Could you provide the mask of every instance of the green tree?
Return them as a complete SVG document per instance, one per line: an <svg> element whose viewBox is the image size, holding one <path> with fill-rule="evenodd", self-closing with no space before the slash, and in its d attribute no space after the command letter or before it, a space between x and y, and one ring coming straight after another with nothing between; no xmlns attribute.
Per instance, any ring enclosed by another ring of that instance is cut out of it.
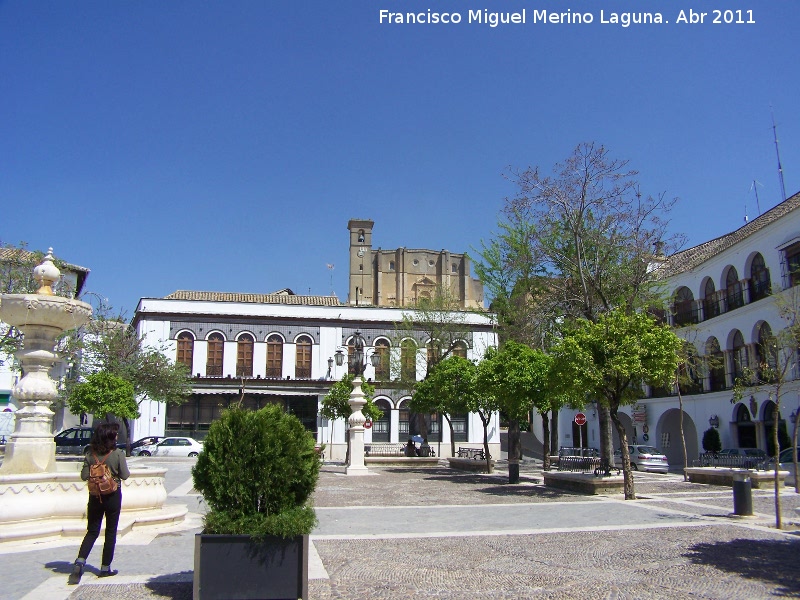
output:
<svg viewBox="0 0 800 600"><path fill-rule="evenodd" d="M149 400L171 405L181 404L186 401L191 392L190 372L187 366L170 360L165 353L166 347L150 347L121 317L111 318L104 316L102 307L100 316L85 326L84 334L77 339L81 349L82 360L70 379L65 383L65 394L69 396L73 387L97 372L110 373L127 381L132 385L138 406ZM129 448L131 431L129 417L124 414L119 414L125 425Z"/></svg>
<svg viewBox="0 0 800 600"><path fill-rule="evenodd" d="M789 443L788 434L781 435L781 409L787 410L786 400L795 398L795 391L787 385L794 379L794 370L798 360L798 349L800 345L800 289L795 286L783 291L773 290L774 301L780 317L784 324L782 329L774 333L766 327L762 327L755 350L756 361L752 366L740 363L741 374L734 382L734 396L731 402L738 402L746 394L751 394L757 391L765 392L775 403L768 441L768 453L777 457L781 450ZM774 499L777 529L782 529L779 465L777 458L774 462ZM800 421L800 410L797 410L793 431L792 447L797 447ZM795 491L800 494L800 478L795 477ZM794 467L797 474L797 456L794 452Z"/></svg>
<svg viewBox="0 0 800 600"><path fill-rule="evenodd" d="M419 371L421 359L413 340L418 340L427 345L423 380L442 361L451 356L467 349L467 341L470 337L469 311L463 309L459 300L448 287L438 285L431 296L419 299L414 308L405 312L401 321L395 324L396 345L401 348L400 361L391 368L396 377L406 385L412 393L418 382L411 374ZM422 437L427 439L427 424L425 420L426 413L416 413L417 429ZM407 352L413 352L412 364L407 364L403 359Z"/></svg>
<svg viewBox="0 0 800 600"><path fill-rule="evenodd" d="M429 370L427 377L416 385L409 407L414 413L423 414L438 413L444 415L450 428L451 456L456 456L452 419L454 415L468 413L471 396L475 393L474 382L474 363L460 356L450 356L439 362L436 366Z"/></svg>
<svg viewBox="0 0 800 600"><path fill-rule="evenodd" d="M642 385L662 386L672 381L677 365L681 341L667 325L658 325L652 317L644 313L627 313L619 308L599 316L596 322L583 319L573 322L561 341L554 349L556 376L565 394L577 399L585 395L598 399L599 403L607 408L618 433L621 446L624 473L625 499L636 499L625 428L618 416L620 406L634 403L642 394Z"/></svg>
<svg viewBox="0 0 800 600"><path fill-rule="evenodd" d="M548 331L555 321L581 318L594 322L602 314L618 307L633 311L660 304L655 254L673 249L681 243L680 236L667 236L667 216L674 202L663 196L645 197L640 194L635 171L629 169L628 162L613 158L606 147L592 143L579 144L565 161L555 166L550 176L537 167L510 171L508 177L518 188L517 195L507 200L502 213L499 236L484 246L483 263L476 269L492 291L501 295L501 311L509 309L511 315L503 318L505 325L518 328L527 339L518 340L537 346L536 336ZM601 402L599 407L601 455L609 462L613 454L609 411Z"/></svg>
<svg viewBox="0 0 800 600"><path fill-rule="evenodd" d="M138 418L140 414L136 400L133 385L121 377L105 371L99 371L88 376L85 381L77 384L71 390L67 402L69 409L73 414L90 413L102 419L110 420L111 414L126 420Z"/></svg>
<svg viewBox="0 0 800 600"><path fill-rule="evenodd" d="M702 440L702 446L705 452L708 452L716 454L722 449L721 439L718 430L714 426L704 432Z"/></svg>
<svg viewBox="0 0 800 600"><path fill-rule="evenodd" d="M479 367L479 375L482 393L492 395L498 407L509 420L509 441L508 452L509 460L520 460L522 456L518 423L529 419L529 415L534 408L543 415L552 408L550 400L551 396L549 389L552 358L540 350L535 350L524 344L509 340L499 350L489 349ZM545 446L549 445L545 433Z"/></svg>
<svg viewBox="0 0 800 600"><path fill-rule="evenodd" d="M333 421L344 418L346 425L348 419L352 413L352 409L349 403L350 396L354 388L353 382L355 377L351 374L346 374L342 379L334 383L328 393L323 399L320 414L323 418ZM383 418L383 411L374 404L373 399L375 388L371 383L363 381L361 387L366 403L362 409L362 413L369 420L375 421ZM349 461L350 449L350 437L346 435L347 444L346 461Z"/></svg>

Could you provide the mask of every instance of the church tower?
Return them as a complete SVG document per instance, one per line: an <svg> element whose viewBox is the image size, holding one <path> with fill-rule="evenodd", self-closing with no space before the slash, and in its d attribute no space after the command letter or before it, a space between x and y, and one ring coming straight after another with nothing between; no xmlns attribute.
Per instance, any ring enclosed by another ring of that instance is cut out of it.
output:
<svg viewBox="0 0 800 600"><path fill-rule="evenodd" d="M348 304L355 306L374 305L373 293L374 281L372 243L372 231L374 224L373 220L351 219L348 223L350 237L349 272L349 283Z"/></svg>

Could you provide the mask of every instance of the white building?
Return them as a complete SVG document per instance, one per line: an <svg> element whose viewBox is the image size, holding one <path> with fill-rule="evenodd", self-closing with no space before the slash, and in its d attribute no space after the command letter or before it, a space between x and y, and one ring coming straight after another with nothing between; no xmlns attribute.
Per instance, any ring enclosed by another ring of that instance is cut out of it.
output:
<svg viewBox="0 0 800 600"><path fill-rule="evenodd" d="M732 389L734 380L745 367L757 368L765 356L760 343L765 336L775 333L787 326L779 315L776 299L793 295L785 291L800 283L800 194L796 194L735 231L668 257L662 269L666 292L672 300L670 322L700 357L714 355L711 367L693 375L694 383L683 387L683 423L690 465L702 451L702 435L710 426L718 427L723 447L757 447L771 452L771 443L768 439L776 403L765 390L747 394L743 401L734 402ZM679 430L680 411L677 390L653 390L637 405L623 408L629 441L657 446L668 456L671 465L683 465L683 458ZM575 411L563 410L559 420L560 442L566 446L578 446L581 434L587 446L599 447L599 432L596 412L589 406L585 412L589 421L581 428L574 424ZM780 418L784 422L800 408L800 371L794 363L781 401ZM620 446L615 434L615 447Z"/></svg>
<svg viewBox="0 0 800 600"><path fill-rule="evenodd" d="M367 355L377 352L394 359L381 361L379 367L366 366L365 378L373 381L376 388L374 400L385 416L365 432L365 444L382 442L403 443L415 432L416 422L407 407L411 392L400 381L396 369L384 365L410 364L418 379L424 377L427 339L421 331L401 336L396 326L411 309L349 306L340 303L335 296L297 296L287 289L274 294L248 294L178 291L165 298L142 298L138 304L133 323L139 335L154 346L166 344L168 356L191 366L193 394L184 405L169 407L151 401L141 408L143 416L134 423L134 439L149 435L188 435L203 439L210 424L226 406L241 400L243 407L257 408L275 402L299 417L320 443L328 445L330 458L344 460L346 444L344 420L330 423L319 416L320 404L334 382L347 373L347 366L337 367L333 358L338 349L346 350L356 330L366 339ZM493 322L489 314L462 313L468 332L463 340L463 353L472 360L482 357L486 348L498 344ZM440 457L450 454L450 430L441 415L427 415L428 441ZM478 415L461 415L455 419L456 442L477 446L483 442L483 428ZM489 430L493 455L499 456L499 429L496 415ZM416 348L412 357L402 356L402 348Z"/></svg>

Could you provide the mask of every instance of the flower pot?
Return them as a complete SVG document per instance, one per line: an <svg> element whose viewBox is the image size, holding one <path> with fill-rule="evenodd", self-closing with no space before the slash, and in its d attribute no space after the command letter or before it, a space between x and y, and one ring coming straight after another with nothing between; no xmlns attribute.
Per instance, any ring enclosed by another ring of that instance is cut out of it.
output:
<svg viewBox="0 0 800 600"><path fill-rule="evenodd" d="M193 591L193 600L279 600L308 598L308 570L309 536L303 535L288 539L272 536L255 541L245 535L217 535L200 533L195 536Z"/></svg>

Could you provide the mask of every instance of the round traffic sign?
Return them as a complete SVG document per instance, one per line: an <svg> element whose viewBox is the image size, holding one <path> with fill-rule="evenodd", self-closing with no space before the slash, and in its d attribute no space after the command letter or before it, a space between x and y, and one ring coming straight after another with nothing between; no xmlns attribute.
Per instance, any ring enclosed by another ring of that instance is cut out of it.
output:
<svg viewBox="0 0 800 600"><path fill-rule="evenodd" d="M587 421L586 415L583 413L577 413L575 416L574 420L576 424L576 425L581 426L585 425Z"/></svg>
<svg viewBox="0 0 800 600"><path fill-rule="evenodd" d="M366 422L365 420L364 426L367 430L368 429L372 427L372 421L368 420Z"/></svg>

